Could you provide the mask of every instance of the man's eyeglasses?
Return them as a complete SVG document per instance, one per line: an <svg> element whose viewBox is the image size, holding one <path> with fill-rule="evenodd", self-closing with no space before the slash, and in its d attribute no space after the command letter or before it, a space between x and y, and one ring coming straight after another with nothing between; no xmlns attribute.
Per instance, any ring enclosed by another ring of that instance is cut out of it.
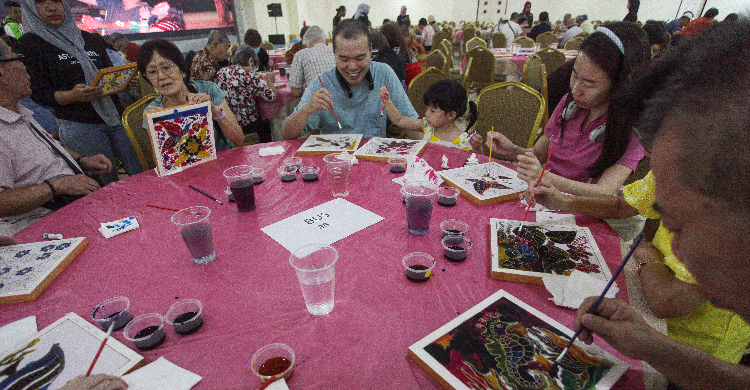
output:
<svg viewBox="0 0 750 390"><path fill-rule="evenodd" d="M19 61L23 62L25 61L25 57L24 56L20 54L16 54L15 57L7 58L0 58L0 63L10 62L15 61Z"/></svg>

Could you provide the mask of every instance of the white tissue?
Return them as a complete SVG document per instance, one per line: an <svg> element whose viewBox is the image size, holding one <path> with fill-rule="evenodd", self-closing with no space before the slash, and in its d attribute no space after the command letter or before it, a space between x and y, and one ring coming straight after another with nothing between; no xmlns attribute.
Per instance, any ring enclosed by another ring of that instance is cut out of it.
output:
<svg viewBox="0 0 750 390"><path fill-rule="evenodd" d="M275 146L273 147L268 147L260 148L259 151L259 155L262 156L267 156L276 155L284 153L284 148L281 146Z"/></svg>
<svg viewBox="0 0 750 390"><path fill-rule="evenodd" d="M162 356L159 359L129 374L122 376L122 379L129 385L128 390L189 390L203 379L201 376L184 369L170 362Z"/></svg>
<svg viewBox="0 0 750 390"><path fill-rule="evenodd" d="M543 277L543 281L546 288L553 296L553 300L557 305L574 309L578 308L585 298L592 296L599 296L606 286L608 281L598 279L586 273L576 270L574 270L568 277L555 275ZM605 296L609 298L614 298L619 290L614 283Z"/></svg>
<svg viewBox="0 0 750 390"><path fill-rule="evenodd" d="M426 161L419 157L413 156L406 157L407 163L407 169L405 174L401 177L392 180L396 183L402 185L408 182L421 181L427 181L438 186L443 183L443 180Z"/></svg>

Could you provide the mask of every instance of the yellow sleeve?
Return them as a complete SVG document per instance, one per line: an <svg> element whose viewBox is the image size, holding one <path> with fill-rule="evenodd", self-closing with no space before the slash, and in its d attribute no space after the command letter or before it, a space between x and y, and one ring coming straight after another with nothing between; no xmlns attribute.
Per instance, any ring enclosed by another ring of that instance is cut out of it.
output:
<svg viewBox="0 0 750 390"><path fill-rule="evenodd" d="M623 191L623 195L626 202L633 207L638 210L639 214L647 218L654 219L660 218L659 213L652 209L655 201L654 195L655 185L653 173L650 170L649 173L642 179L624 187Z"/></svg>

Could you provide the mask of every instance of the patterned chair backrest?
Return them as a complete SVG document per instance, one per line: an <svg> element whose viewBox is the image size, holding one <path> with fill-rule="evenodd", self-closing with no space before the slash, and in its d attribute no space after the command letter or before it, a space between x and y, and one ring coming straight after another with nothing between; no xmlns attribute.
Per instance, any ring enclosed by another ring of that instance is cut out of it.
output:
<svg viewBox="0 0 750 390"><path fill-rule="evenodd" d="M507 45L507 39L505 35L505 34L498 32L492 35L492 44L493 48L505 48Z"/></svg>
<svg viewBox="0 0 750 390"><path fill-rule="evenodd" d="M156 94L145 95L145 96L127 107L123 113L122 118L123 126L138 156L144 171L152 169L156 167L155 157L149 130L141 128L144 120L143 114L147 106L160 95Z"/></svg>
<svg viewBox="0 0 750 390"><path fill-rule="evenodd" d="M557 44L558 40L556 34L553 33L548 31L538 35L535 40L535 42L543 44L542 45L542 47L548 47L548 45L553 44Z"/></svg>
<svg viewBox="0 0 750 390"><path fill-rule="evenodd" d="M522 48L531 48L535 47L535 41L528 37L522 36L523 37L516 38L513 42L513 43L517 43L521 45Z"/></svg>
<svg viewBox="0 0 750 390"><path fill-rule="evenodd" d="M547 48L539 51L534 54L538 55L542 60L546 66L548 73L550 73L566 61L565 54L558 50L554 49Z"/></svg>
<svg viewBox="0 0 750 390"><path fill-rule="evenodd" d="M478 37L475 37L467 41L466 46L466 50L467 52L479 47L487 49L487 43L482 39Z"/></svg>
<svg viewBox="0 0 750 390"><path fill-rule="evenodd" d="M408 87L407 95L412 105L420 118L425 116L426 109L423 100L424 94L429 87L436 82L449 77L439 69L430 67L425 70L414 78L411 82Z"/></svg>

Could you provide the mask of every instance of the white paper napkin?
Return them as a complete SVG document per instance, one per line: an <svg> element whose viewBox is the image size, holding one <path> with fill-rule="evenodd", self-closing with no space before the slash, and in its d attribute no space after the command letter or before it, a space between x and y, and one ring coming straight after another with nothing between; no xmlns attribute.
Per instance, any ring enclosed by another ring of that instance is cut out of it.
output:
<svg viewBox="0 0 750 390"><path fill-rule="evenodd" d="M438 186L443 183L443 180L436 172L426 161L419 157L413 156L406 157L407 163L407 169L405 174L401 177L393 179L394 182L398 184L403 185L408 182L419 181L427 181Z"/></svg>
<svg viewBox="0 0 750 390"><path fill-rule="evenodd" d="M269 385L266 389L267 390L289 390L289 388L284 378L282 378L278 380Z"/></svg>
<svg viewBox="0 0 750 390"><path fill-rule="evenodd" d="M273 147L268 147L260 148L259 151L259 155L262 156L267 156L276 155L284 153L284 148L281 146L275 146Z"/></svg>
<svg viewBox="0 0 750 390"><path fill-rule="evenodd" d="M28 338L35 334L38 330L35 316L31 316L26 318L25 318L6 325L0 328L0 356L4 356L9 349L15 347L19 342Z"/></svg>
<svg viewBox="0 0 750 390"><path fill-rule="evenodd" d="M129 374L122 376L122 379L129 385L128 390L189 390L203 379L201 376L184 369L170 362L162 356L159 359Z"/></svg>
<svg viewBox="0 0 750 390"><path fill-rule="evenodd" d="M110 238L128 231L133 230L139 227L139 223L133 215L129 217L124 218L111 222L105 223L101 223L99 230L105 238L109 239Z"/></svg>
<svg viewBox="0 0 750 390"><path fill-rule="evenodd" d="M599 296L608 283L607 281L598 279L586 273L575 270L567 277L555 275L543 277L543 281L546 288L553 296L553 300L557 305L575 309L579 307L585 298L592 296ZM605 296L609 298L614 298L619 290L614 283Z"/></svg>

